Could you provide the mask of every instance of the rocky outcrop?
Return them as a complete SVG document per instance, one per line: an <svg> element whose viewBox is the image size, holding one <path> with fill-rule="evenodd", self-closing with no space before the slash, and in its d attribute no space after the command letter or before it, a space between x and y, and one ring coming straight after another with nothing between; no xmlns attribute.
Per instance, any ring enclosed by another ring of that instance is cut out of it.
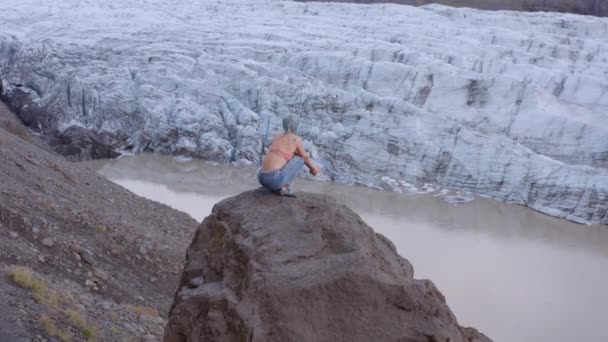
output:
<svg viewBox="0 0 608 342"><path fill-rule="evenodd" d="M72 126L61 132L55 130L49 135L45 137L45 141L53 150L62 155L67 159L73 161L78 161L96 159L111 159L119 156L120 154L116 152L113 146L104 142L102 135L96 132L76 126Z"/></svg>
<svg viewBox="0 0 608 342"><path fill-rule="evenodd" d="M79 161L95 159L104 159L116 157L120 154L115 151L116 145L113 134L101 133L86 128L79 125L69 126L59 130L57 114L61 109L45 106L32 102L28 92L22 90L21 84L11 92L11 96L5 96L0 85L0 101L6 102L6 104L0 102L1 110L7 114L0 113L0 126L21 136L29 136L24 125L38 134L39 139L44 140L44 144L71 161ZM15 113L8 110L12 109Z"/></svg>
<svg viewBox="0 0 608 342"><path fill-rule="evenodd" d="M464 341L490 341L474 329L461 327L447 305L443 296L431 281L413 279L413 266L398 254L393 244L364 223L356 213L327 196L300 193L295 200L275 196L260 188L219 202L199 227L187 252L187 259L165 330L165 342L192 341Z"/></svg>

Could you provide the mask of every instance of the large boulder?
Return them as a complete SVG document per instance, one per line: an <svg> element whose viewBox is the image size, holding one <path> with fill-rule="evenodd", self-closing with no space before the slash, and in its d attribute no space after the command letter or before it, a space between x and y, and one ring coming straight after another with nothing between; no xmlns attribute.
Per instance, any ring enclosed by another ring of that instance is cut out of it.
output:
<svg viewBox="0 0 608 342"><path fill-rule="evenodd" d="M278 197L259 188L219 202L199 227L187 253L187 259L165 329L164 341L404 341L491 341L474 329L460 327L443 296L431 281L413 279L413 266L398 254L394 245L386 238L374 232L356 213L327 196L299 193L297 199Z"/></svg>

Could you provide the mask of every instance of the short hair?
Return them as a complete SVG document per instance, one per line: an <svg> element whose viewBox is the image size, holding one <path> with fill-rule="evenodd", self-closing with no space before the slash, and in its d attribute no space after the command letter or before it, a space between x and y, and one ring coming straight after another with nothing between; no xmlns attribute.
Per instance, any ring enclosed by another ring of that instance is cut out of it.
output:
<svg viewBox="0 0 608 342"><path fill-rule="evenodd" d="M289 115L283 118L283 127L285 131L285 133L291 132L295 134L297 134L298 122L298 120L296 116L292 114Z"/></svg>

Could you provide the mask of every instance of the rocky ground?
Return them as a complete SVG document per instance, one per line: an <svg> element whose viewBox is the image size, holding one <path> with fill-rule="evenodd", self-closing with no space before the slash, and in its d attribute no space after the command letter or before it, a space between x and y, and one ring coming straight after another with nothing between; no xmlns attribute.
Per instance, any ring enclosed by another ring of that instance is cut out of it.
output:
<svg viewBox="0 0 608 342"><path fill-rule="evenodd" d="M87 167L71 163L47 149L0 103L0 304L0 342L82 340L111 341L160 341L186 248L197 224L192 218L167 206L141 198L100 176Z"/></svg>

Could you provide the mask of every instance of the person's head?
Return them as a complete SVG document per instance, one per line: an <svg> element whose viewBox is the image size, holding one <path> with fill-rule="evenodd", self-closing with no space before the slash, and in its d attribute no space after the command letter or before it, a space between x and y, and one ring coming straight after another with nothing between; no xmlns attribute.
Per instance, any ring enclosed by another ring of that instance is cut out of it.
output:
<svg viewBox="0 0 608 342"><path fill-rule="evenodd" d="M285 131L285 133L290 133L297 134L298 121L295 115L291 114L283 118L283 127Z"/></svg>

